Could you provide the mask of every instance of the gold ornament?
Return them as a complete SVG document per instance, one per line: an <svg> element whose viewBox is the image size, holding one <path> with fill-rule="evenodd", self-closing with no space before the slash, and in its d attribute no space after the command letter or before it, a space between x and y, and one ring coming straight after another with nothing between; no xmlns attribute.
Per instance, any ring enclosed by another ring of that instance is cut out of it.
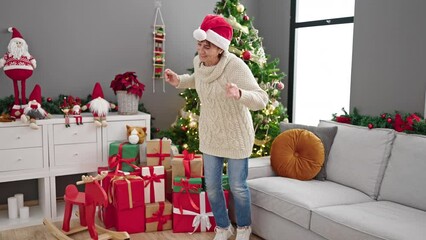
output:
<svg viewBox="0 0 426 240"><path fill-rule="evenodd" d="M258 146L263 146L268 143L271 139L271 137L270 136L266 136L265 139L261 140L262 139L256 139L255 137L254 144Z"/></svg>
<svg viewBox="0 0 426 240"><path fill-rule="evenodd" d="M192 128L196 128L197 126L197 122L193 121L192 120L189 124L189 127Z"/></svg>
<svg viewBox="0 0 426 240"><path fill-rule="evenodd" d="M244 12L245 8L243 4L242 5L241 3L237 5L237 11L240 13Z"/></svg>

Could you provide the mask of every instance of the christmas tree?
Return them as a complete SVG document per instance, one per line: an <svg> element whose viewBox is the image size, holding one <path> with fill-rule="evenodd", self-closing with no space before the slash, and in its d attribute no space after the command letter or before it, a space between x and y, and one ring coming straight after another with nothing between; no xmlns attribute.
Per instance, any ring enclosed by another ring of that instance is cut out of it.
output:
<svg viewBox="0 0 426 240"><path fill-rule="evenodd" d="M269 155L271 145L273 140L280 132L279 123L287 118L286 111L280 101L281 90L284 90L284 85L281 81L286 76L278 69L279 59L269 61L270 56L266 55L262 43L262 38L258 36L258 30L253 27L253 21L246 13L245 7L237 0L223 0L216 3L214 13L223 16L234 29L233 36L229 51L237 56L241 57L250 68L260 87L268 93L269 97L269 102L264 110L256 111L252 111L252 117L255 129L255 142L252 153L252 157L256 157ZM162 131L160 135L170 138L180 151L186 149L192 152L198 152L198 118L200 111L200 105L197 93L194 89L186 89L179 95L185 99L185 105L181 110L179 115L171 128L166 131Z"/></svg>

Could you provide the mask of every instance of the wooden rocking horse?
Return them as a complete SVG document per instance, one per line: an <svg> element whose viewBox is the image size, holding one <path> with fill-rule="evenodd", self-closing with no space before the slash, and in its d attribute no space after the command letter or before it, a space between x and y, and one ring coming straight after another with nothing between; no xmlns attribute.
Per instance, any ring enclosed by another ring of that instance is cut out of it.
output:
<svg viewBox="0 0 426 240"><path fill-rule="evenodd" d="M109 230L101 227L95 224L95 214L97 206L106 206L108 202L107 195L102 187L100 186L99 181L103 179L106 176L107 172L103 172L95 177L91 176L82 176L82 180L75 183L78 185L85 184L85 192L78 192L76 185L71 184L66 187L65 194L65 208L62 231L57 228L53 223L46 219L42 220L44 224L48 229L57 239L64 240L71 240L73 239L67 236L83 231L88 230L91 238L89 238L95 240L118 239L116 240L130 239L128 232L118 232ZM79 218L80 226L70 229L70 222L73 206L75 204L79 206ZM102 234L98 236L98 230Z"/></svg>

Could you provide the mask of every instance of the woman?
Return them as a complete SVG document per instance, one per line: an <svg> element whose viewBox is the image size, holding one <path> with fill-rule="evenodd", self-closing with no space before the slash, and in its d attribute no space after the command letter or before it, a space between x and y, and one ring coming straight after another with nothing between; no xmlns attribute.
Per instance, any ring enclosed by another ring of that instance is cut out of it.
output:
<svg viewBox="0 0 426 240"><path fill-rule="evenodd" d="M245 240L250 238L251 230L251 203L249 190L246 182L248 171L248 158L251 154L254 141L254 128L249 110L259 110L265 108L268 101L268 94L260 88L249 68L240 58L228 52L228 48L232 37L233 30L223 17L216 15L206 15L199 29L194 31L194 38L198 41L197 50L198 54L194 59L194 74L178 75L170 69L165 70L166 81L177 88L195 88L199 96L201 105L200 109L199 128L200 150L203 154L204 168L204 174L206 185L206 190L217 226L215 240L225 240L233 235L233 228L228 217L221 181L224 159L228 159L228 172L231 192L234 199L237 224L237 240Z"/></svg>

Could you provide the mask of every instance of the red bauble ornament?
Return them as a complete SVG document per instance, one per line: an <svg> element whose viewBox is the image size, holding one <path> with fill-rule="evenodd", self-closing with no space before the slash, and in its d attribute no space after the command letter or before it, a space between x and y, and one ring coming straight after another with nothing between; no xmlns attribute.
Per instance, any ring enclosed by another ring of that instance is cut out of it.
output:
<svg viewBox="0 0 426 240"><path fill-rule="evenodd" d="M386 113L382 113L384 114L381 114L381 118L384 119L386 118Z"/></svg>
<svg viewBox="0 0 426 240"><path fill-rule="evenodd" d="M52 98L50 97L48 97L47 100L47 102L50 102L48 103L52 102Z"/></svg>
<svg viewBox="0 0 426 240"><path fill-rule="evenodd" d="M245 15L243 17L244 22L245 21L249 21L250 20L249 16Z"/></svg>
<svg viewBox="0 0 426 240"><path fill-rule="evenodd" d="M375 126L371 123L369 123L368 126L369 129L371 129Z"/></svg>
<svg viewBox="0 0 426 240"><path fill-rule="evenodd" d="M392 123L393 119L392 121L392 118L389 117L388 119L387 117L387 121L388 123Z"/></svg>
<svg viewBox="0 0 426 240"><path fill-rule="evenodd" d="M243 59L248 61L249 60L251 59L251 52L247 50L245 51L244 51L242 55Z"/></svg>
<svg viewBox="0 0 426 240"><path fill-rule="evenodd" d="M182 131L186 132L187 131L187 127L183 126L181 128Z"/></svg>

